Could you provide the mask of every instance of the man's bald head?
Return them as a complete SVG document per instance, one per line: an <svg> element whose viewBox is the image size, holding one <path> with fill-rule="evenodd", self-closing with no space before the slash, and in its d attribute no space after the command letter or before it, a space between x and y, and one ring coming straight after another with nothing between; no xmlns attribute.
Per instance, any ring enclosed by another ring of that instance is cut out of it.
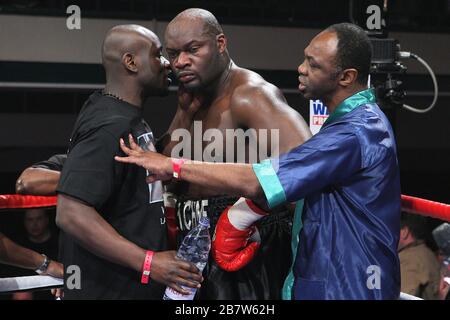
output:
<svg viewBox="0 0 450 320"><path fill-rule="evenodd" d="M171 21L167 27L166 31L182 29L186 27L186 25L199 24L203 24L203 33L211 36L215 36L224 32L221 27L216 18L212 13L206 10L198 8L191 8L181 12Z"/></svg>
<svg viewBox="0 0 450 320"><path fill-rule="evenodd" d="M133 25L118 25L109 30L104 40L102 48L102 62L107 74L112 71L117 67L121 65L124 55L128 53L135 55L140 51L151 48L152 45L160 45L158 37L153 32L146 28L138 25Z"/></svg>

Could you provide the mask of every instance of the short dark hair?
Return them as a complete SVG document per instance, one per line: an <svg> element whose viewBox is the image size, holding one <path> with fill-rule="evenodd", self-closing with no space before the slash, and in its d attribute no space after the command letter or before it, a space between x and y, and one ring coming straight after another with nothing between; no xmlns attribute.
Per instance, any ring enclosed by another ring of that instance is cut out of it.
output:
<svg viewBox="0 0 450 320"><path fill-rule="evenodd" d="M336 55L336 64L339 70L344 70L350 68L355 68L358 72L357 82L364 85L367 84L368 76L370 69L370 65L372 53L372 49L370 41L367 35L363 29L351 23L338 23L340 24L335 24L327 28L326 31L332 32L336 33L338 40L338 45Z"/></svg>
<svg viewBox="0 0 450 320"><path fill-rule="evenodd" d="M408 227L409 230L416 240L425 239L427 232L427 221L425 217L420 215L407 213L402 211L401 215L400 224L401 228Z"/></svg>

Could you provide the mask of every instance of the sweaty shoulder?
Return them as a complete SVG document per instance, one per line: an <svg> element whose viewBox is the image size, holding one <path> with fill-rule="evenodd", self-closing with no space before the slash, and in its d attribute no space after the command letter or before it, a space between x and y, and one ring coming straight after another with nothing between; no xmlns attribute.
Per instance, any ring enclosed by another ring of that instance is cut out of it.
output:
<svg viewBox="0 0 450 320"><path fill-rule="evenodd" d="M265 80L258 74L252 71L246 69L238 68L235 77L235 82L234 89L231 95L231 99L230 108L233 110L243 107L254 106L257 104L263 107L270 107L284 109L290 109L280 89Z"/></svg>
<svg viewBox="0 0 450 320"><path fill-rule="evenodd" d="M289 106L281 91L274 85L266 81L258 74L246 69L238 69L235 78L236 83L230 99L230 110L234 121L243 127L259 129L275 129L279 130L280 142L280 151L287 151L309 139L311 135L308 126L300 114L295 110Z"/></svg>

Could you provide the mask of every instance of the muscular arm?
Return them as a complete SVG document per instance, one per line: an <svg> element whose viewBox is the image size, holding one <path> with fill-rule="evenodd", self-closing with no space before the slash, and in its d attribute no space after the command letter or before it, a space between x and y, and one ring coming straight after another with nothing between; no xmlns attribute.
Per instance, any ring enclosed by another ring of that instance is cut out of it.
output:
<svg viewBox="0 0 450 320"><path fill-rule="evenodd" d="M60 176L60 172L58 171L41 168L33 168L31 167L24 170L16 182L16 193L21 194L44 195L55 195Z"/></svg>
<svg viewBox="0 0 450 320"><path fill-rule="evenodd" d="M5 236L0 232L0 263L6 264L22 268L34 270L41 266L44 261L44 257L40 254L36 252L18 245ZM56 262L52 261L49 266L46 273L56 277L63 278L63 270L62 265Z"/></svg>
<svg viewBox="0 0 450 320"><path fill-rule="evenodd" d="M140 273L146 254L146 250L129 241L123 237L92 207L87 205L82 202L64 194L58 194L58 201L56 221L58 226L77 241L82 246L92 253L109 261L130 268ZM201 275L196 267L191 263L179 260L175 258L175 251L164 251L160 252L155 252L152 261L152 271L150 277L156 281L165 284L186 295L188 292L180 287L180 284L191 287L197 287L202 280Z"/></svg>
<svg viewBox="0 0 450 320"><path fill-rule="evenodd" d="M0 262L6 264L27 269L36 269L42 264L44 259L42 255L29 249L23 247L18 245L2 234L0 232Z"/></svg>
<svg viewBox="0 0 450 320"><path fill-rule="evenodd" d="M57 225L89 251L105 259L137 271L141 270L145 256L145 250L139 247L121 236L110 224L105 221L95 209L74 198L59 193L58 198L56 221Z"/></svg>

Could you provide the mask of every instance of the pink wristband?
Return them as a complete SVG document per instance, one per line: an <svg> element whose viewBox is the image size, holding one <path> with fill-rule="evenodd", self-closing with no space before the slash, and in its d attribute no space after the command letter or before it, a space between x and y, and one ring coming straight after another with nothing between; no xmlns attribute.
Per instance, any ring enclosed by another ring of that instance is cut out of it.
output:
<svg viewBox="0 0 450 320"><path fill-rule="evenodd" d="M152 260L154 252L152 251L146 251L146 254L145 259L143 264L141 282L142 284L146 284L148 283L151 269Z"/></svg>
<svg viewBox="0 0 450 320"><path fill-rule="evenodd" d="M184 159L171 158L171 160L173 167L173 177L178 180L182 179L181 178L181 166L187 161Z"/></svg>

